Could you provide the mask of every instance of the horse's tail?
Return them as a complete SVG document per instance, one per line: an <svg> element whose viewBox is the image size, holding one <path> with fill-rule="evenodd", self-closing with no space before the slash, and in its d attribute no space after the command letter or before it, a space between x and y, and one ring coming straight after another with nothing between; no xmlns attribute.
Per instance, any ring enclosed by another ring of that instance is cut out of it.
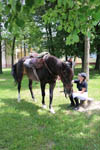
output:
<svg viewBox="0 0 100 150"><path fill-rule="evenodd" d="M20 59L17 63L12 66L12 72L11 72L16 84L19 82L21 82L23 75L24 67L23 69L23 64L24 60L22 59Z"/></svg>
<svg viewBox="0 0 100 150"><path fill-rule="evenodd" d="M16 84L18 83L18 79L17 68L18 63L17 63L12 66L12 70L11 73L14 79Z"/></svg>
<svg viewBox="0 0 100 150"><path fill-rule="evenodd" d="M16 84L22 80L23 74L23 69L24 71L23 64L24 60L22 59L20 59L17 63L13 65L12 70L12 75L14 79Z"/></svg>

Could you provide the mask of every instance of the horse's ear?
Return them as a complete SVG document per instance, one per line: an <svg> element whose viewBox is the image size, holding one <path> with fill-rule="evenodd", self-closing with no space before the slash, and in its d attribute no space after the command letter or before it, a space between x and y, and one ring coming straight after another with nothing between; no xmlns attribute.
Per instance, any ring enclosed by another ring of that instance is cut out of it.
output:
<svg viewBox="0 0 100 150"><path fill-rule="evenodd" d="M66 63L68 67L72 68L72 62L68 61Z"/></svg>

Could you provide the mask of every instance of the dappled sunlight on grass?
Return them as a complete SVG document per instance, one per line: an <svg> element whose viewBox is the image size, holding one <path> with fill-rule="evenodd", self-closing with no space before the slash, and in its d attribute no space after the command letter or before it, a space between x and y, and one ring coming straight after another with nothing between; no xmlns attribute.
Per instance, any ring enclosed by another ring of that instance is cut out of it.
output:
<svg viewBox="0 0 100 150"><path fill-rule="evenodd" d="M0 82L2 82L6 81L6 79L0 79Z"/></svg>
<svg viewBox="0 0 100 150"><path fill-rule="evenodd" d="M45 110L42 109L41 98L41 94L40 85L36 83L33 84L33 88L34 94L38 102L34 102L31 97L30 92L28 88L28 81L25 76L22 84L21 99L20 103L17 102L17 87L14 86L13 80L8 69L7 72L5 69L4 73L0 76L0 134L0 150L57 150L100 150L100 110L97 110L85 112L78 112L72 109L68 109L69 103L69 99L64 96L62 84L59 80L54 91L53 107L56 113L54 115L49 112L49 90L47 85L46 92L46 101L47 109ZM89 84L89 95L96 100L100 100L100 78L99 74L91 72ZM79 70L76 70L75 75L76 76ZM93 79L93 75L94 73L95 78ZM2 79L6 79L3 82Z"/></svg>
<svg viewBox="0 0 100 150"><path fill-rule="evenodd" d="M29 116L30 114L25 111L21 111L20 114L25 116Z"/></svg>

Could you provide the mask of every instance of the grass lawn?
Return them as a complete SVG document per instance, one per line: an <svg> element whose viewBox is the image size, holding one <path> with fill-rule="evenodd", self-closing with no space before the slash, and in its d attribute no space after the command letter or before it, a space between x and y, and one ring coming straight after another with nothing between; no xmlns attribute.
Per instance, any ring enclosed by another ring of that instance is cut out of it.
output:
<svg viewBox="0 0 100 150"><path fill-rule="evenodd" d="M63 90L61 83L57 83L54 93L53 107L57 114L50 114L48 110L43 110L41 107L41 92L39 86L39 84L35 83L33 84L34 88L34 93L38 103L33 102L31 98L30 93L28 89L28 82L25 77L22 84L21 97L21 101L19 104L17 101L17 88L14 84L13 79L10 73L10 69L5 69L3 74L0 77L0 150L100 150L100 111L79 112L72 110L70 110L67 108L69 104L69 99L65 99L64 95L61 91ZM91 68L90 73L89 89L89 96L94 98L96 102L100 100L100 73L96 72ZM47 107L49 103L48 94L48 87L47 85L46 94L46 101ZM80 68L75 69L75 78L79 71L80 73Z"/></svg>

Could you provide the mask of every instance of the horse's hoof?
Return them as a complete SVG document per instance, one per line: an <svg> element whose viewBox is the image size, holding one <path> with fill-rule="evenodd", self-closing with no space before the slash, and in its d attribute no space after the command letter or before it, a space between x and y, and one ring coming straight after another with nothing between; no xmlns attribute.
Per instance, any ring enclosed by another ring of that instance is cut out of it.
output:
<svg viewBox="0 0 100 150"><path fill-rule="evenodd" d="M53 108L51 108L50 111L52 114L55 114L55 112Z"/></svg>
<svg viewBox="0 0 100 150"><path fill-rule="evenodd" d="M20 103L20 98L18 96L17 102Z"/></svg>
<svg viewBox="0 0 100 150"><path fill-rule="evenodd" d="M36 102L37 102L37 99L33 98L33 101Z"/></svg>
<svg viewBox="0 0 100 150"><path fill-rule="evenodd" d="M45 109L47 108L46 105L42 105L42 108Z"/></svg>
<svg viewBox="0 0 100 150"><path fill-rule="evenodd" d="M19 104L21 97L20 99L20 94L18 92L18 99L17 100Z"/></svg>

